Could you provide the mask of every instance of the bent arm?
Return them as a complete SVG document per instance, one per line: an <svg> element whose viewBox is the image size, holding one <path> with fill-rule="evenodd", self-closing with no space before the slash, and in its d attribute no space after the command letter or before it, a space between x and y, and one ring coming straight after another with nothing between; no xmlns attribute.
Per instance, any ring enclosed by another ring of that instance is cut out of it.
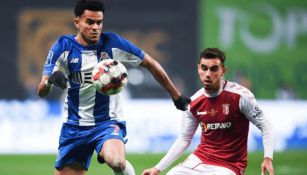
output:
<svg viewBox="0 0 307 175"><path fill-rule="evenodd" d="M198 121L194 118L190 112L191 111L185 111L182 117L182 120L181 131L179 136L167 153L160 161L155 167L159 170L162 171L164 170L180 157L190 144L194 134L197 129L198 125Z"/></svg>
<svg viewBox="0 0 307 175"><path fill-rule="evenodd" d="M261 175L264 175L265 171L269 171L269 175L274 175L274 170L272 161L273 159L273 127L269 120L267 119L262 110L258 105L255 99L253 97L253 100L248 100L248 98L241 98L240 101L240 108L248 120L252 122L255 126L261 130L264 150L264 157L263 161L261 165Z"/></svg>
<svg viewBox="0 0 307 175"><path fill-rule="evenodd" d="M167 91L171 96L173 100L179 98L181 94L180 93L176 87L174 86L169 77L165 71L162 67L157 61L147 54L145 52L144 59L140 64L143 68L144 67L149 70L154 77Z"/></svg>
<svg viewBox="0 0 307 175"><path fill-rule="evenodd" d="M241 111L245 114L246 118L254 124L261 131L264 150L264 157L267 158L273 159L273 144L274 136L273 127L271 123L268 119L264 114L262 110L257 103L256 100L249 100L245 98L241 98L240 103Z"/></svg>

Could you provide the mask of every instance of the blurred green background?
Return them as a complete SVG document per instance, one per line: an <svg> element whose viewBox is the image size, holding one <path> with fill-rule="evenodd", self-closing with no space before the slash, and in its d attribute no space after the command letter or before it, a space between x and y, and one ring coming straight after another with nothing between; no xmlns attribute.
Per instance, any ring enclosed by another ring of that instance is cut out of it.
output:
<svg viewBox="0 0 307 175"><path fill-rule="evenodd" d="M200 0L200 31L201 37L200 44L200 48L209 47L218 47L223 49L226 53L226 65L230 68L226 77L234 81L238 81L253 90L256 97L263 99L269 99L282 98L278 92L284 90L290 93L295 93L295 97L288 96L294 98L307 99L307 88L307 54L306 50L307 46L307 1L295 0L290 1L282 0L258 0L254 1L234 0L218 0L214 1L206 0Z"/></svg>

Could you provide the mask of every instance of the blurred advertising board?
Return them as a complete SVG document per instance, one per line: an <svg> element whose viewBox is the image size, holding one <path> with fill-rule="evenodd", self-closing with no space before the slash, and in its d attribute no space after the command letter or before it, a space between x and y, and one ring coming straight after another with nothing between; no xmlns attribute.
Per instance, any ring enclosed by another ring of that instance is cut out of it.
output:
<svg viewBox="0 0 307 175"><path fill-rule="evenodd" d="M14 100L1 100L0 103L0 154L35 153L56 153L58 144L58 138L62 122L62 103L53 101L35 100L18 101ZM128 140L126 147L128 152L164 152L168 150L179 134L181 117L181 111L176 110L171 101L162 99L150 100L135 100L125 99L123 102L125 118L127 122ZM279 151L295 149L307 149L307 101L285 101L263 100L258 102L262 106L265 113L273 124L274 128L275 138L274 145L275 151ZM248 147L249 151L257 151L262 150L262 139L260 131L252 124L250 128ZM200 133L198 129L188 150L192 150L198 145L200 138Z"/></svg>
<svg viewBox="0 0 307 175"><path fill-rule="evenodd" d="M236 81L250 88L255 94L257 98L268 99L278 98L280 99L291 98L307 99L307 88L307 56L306 52L307 40L307 1L296 0L288 1L272 0L268 1L264 0L251 1L237 0L218 0L214 1L204 0L200 0L201 11L200 12L200 35L201 49L205 47L218 47L226 51L226 64L229 68L226 77L234 81Z"/></svg>
<svg viewBox="0 0 307 175"><path fill-rule="evenodd" d="M150 55L160 62L178 88L186 94L192 94L197 84L195 80L191 81L191 77L196 73L196 64L195 59L197 54L196 50L197 46L197 1L192 1L188 3L184 1L171 0L165 1L161 0L151 1L136 0L132 1L123 1L105 0L106 9L103 30L107 32L111 31L117 33L130 40L130 41L144 50ZM36 87L41 78L43 66L46 60L49 49L59 36L66 34L76 34L76 30L73 23L73 9L76 1L70 0L63 1L61 0L43 1L29 0L22 0L17 3L13 1L9 1L0 8L0 14L7 17L7 24L0 29L3 34L2 39L8 42L2 42L0 48L1 55L0 64L0 74L5 75L11 75L5 79L0 79L0 84L9 84L10 88L1 87L0 94L0 99L21 99L36 98ZM146 69L137 69L128 66L128 70L131 75L128 87L132 98L168 98L169 96ZM60 99L62 91L55 91L48 98L54 100Z"/></svg>

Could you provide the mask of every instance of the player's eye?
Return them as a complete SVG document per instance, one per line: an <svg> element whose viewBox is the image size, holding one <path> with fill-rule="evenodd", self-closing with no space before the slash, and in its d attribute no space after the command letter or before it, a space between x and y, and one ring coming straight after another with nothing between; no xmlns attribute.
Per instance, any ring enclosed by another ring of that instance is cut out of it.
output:
<svg viewBox="0 0 307 175"><path fill-rule="evenodd" d="M96 21L92 20L89 19L85 22L89 25L93 25L95 22Z"/></svg>
<svg viewBox="0 0 307 175"><path fill-rule="evenodd" d="M97 25L101 25L102 24L102 20L97 20L97 21L89 19L87 19L86 22L88 25L94 25L96 22Z"/></svg>
<svg viewBox="0 0 307 175"><path fill-rule="evenodd" d="M208 67L207 66L202 64L201 67L201 68L203 71L207 71L208 69Z"/></svg>
<svg viewBox="0 0 307 175"><path fill-rule="evenodd" d="M98 20L96 23L97 25L101 25L103 21L102 20Z"/></svg>
<svg viewBox="0 0 307 175"><path fill-rule="evenodd" d="M210 67L207 66L202 64L201 67L201 68L203 71L207 71L210 70L211 72L215 72L219 71L219 65L215 65Z"/></svg>
<svg viewBox="0 0 307 175"><path fill-rule="evenodd" d="M217 72L219 70L219 66L217 65L213 65L215 66L210 67L210 71L213 72Z"/></svg>

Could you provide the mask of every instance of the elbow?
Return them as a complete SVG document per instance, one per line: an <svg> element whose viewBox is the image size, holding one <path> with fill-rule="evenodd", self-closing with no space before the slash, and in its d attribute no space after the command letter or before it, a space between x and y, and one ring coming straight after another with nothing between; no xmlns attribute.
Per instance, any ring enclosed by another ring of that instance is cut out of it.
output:
<svg viewBox="0 0 307 175"><path fill-rule="evenodd" d="M192 139L191 137L187 136L182 136L181 135L180 140L182 140L182 142L186 143L188 145L191 143Z"/></svg>

